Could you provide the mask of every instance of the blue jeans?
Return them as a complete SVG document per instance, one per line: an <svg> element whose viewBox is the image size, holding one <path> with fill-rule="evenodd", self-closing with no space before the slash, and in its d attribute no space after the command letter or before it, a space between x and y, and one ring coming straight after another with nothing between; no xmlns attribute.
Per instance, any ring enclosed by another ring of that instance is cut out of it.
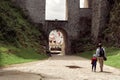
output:
<svg viewBox="0 0 120 80"><path fill-rule="evenodd" d="M94 68L94 71L96 71L96 63L97 65L96 61L92 63L92 72Z"/></svg>

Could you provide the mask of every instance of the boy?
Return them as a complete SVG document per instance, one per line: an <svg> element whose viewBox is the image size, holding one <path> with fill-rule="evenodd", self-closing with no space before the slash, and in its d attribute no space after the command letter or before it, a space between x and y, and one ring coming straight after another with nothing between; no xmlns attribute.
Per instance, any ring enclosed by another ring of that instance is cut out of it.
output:
<svg viewBox="0 0 120 80"><path fill-rule="evenodd" d="M91 60L93 61L91 61L92 67L92 72L94 68L94 72L96 72L97 59L96 54L93 54L93 56Z"/></svg>

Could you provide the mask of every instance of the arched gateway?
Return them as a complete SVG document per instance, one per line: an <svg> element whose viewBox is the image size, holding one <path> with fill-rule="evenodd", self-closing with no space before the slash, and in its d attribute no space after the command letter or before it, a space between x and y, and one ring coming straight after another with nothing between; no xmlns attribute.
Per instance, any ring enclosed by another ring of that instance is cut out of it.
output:
<svg viewBox="0 0 120 80"><path fill-rule="evenodd" d="M68 35L66 31L60 28L55 28L57 29L52 30L49 35L49 41L48 39L49 43L49 49L51 52L51 53L55 54L56 53L60 55L65 55L67 50L68 50L67 46L68 47L67 43L68 45L67 37Z"/></svg>
<svg viewBox="0 0 120 80"><path fill-rule="evenodd" d="M84 0L84 2L86 2L82 8L80 6L80 1L82 0L66 0L66 21L58 21L60 20L46 21L45 18L45 12L46 0L11 0L15 2L15 4L21 7L25 13L26 14L28 15L30 20L35 24L38 24L42 29L47 36L47 37L46 41L48 42L49 37L49 33L53 30L57 29L62 30L65 36L65 54L71 54L72 52L71 46L74 46L70 44L72 43L72 42L83 38L87 35L90 36L92 35L93 40L96 41L100 35L101 30L104 29L108 15L108 9L109 5L108 4L108 0Z"/></svg>
<svg viewBox="0 0 120 80"><path fill-rule="evenodd" d="M46 29L47 39L49 39L49 35L51 31L56 30L60 31L63 35L64 43L65 43L64 46L64 50L63 48L64 52L63 50L63 55L68 54L70 53L68 53L70 50L69 45L70 47L69 34L68 36L69 33L67 29L68 28L65 28L67 24L67 21L48 21L44 22L46 23L45 27L46 25ZM49 44L49 40L47 40L47 44ZM48 47L50 46L48 45L47 45Z"/></svg>

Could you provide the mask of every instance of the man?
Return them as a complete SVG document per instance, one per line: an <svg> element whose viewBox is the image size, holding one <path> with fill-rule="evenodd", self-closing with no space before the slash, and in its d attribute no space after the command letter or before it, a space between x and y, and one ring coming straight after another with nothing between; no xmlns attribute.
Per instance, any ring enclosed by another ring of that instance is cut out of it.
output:
<svg viewBox="0 0 120 80"><path fill-rule="evenodd" d="M98 47L96 50L96 55L98 58L100 66L100 71L103 72L103 67L104 61L104 57L106 57L105 49L103 48L101 42L100 44L99 42Z"/></svg>

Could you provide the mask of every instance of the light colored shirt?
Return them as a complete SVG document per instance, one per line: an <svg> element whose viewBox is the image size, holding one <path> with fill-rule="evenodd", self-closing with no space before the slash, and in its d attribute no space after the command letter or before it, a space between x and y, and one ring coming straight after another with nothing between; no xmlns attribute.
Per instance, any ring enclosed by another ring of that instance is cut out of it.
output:
<svg viewBox="0 0 120 80"><path fill-rule="evenodd" d="M99 57L100 56L99 52L100 54L100 50L99 46L96 50L96 56ZM104 51L104 55L106 58L106 53L104 48L102 46L102 48Z"/></svg>

